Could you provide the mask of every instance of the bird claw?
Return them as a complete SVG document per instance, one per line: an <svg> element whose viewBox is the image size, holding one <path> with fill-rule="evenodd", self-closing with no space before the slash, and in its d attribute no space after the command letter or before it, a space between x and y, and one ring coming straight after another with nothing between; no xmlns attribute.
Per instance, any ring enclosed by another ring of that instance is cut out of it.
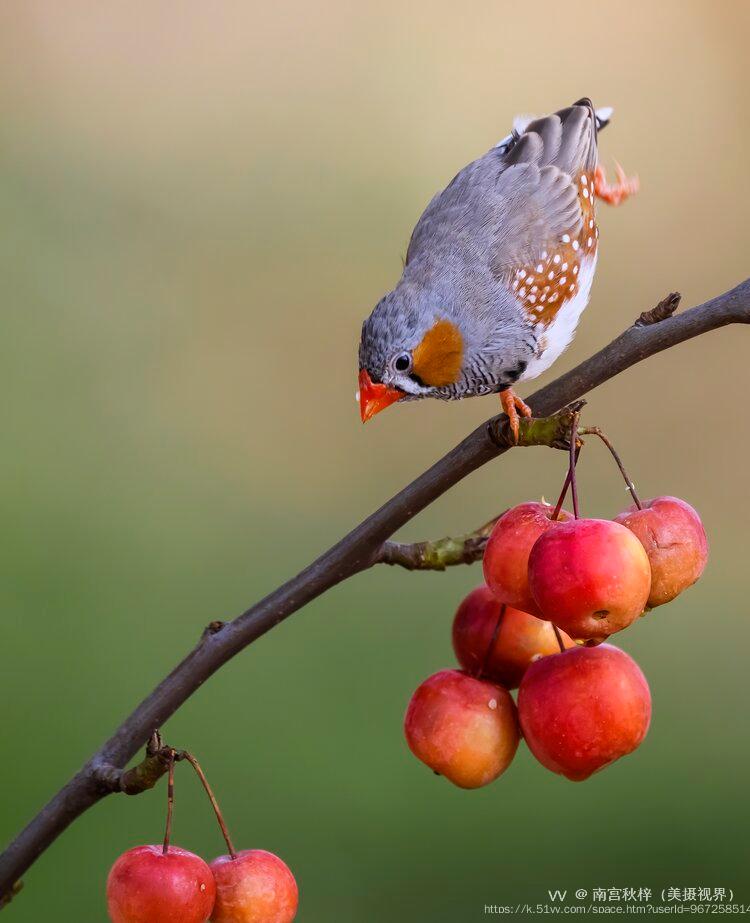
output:
<svg viewBox="0 0 750 923"><path fill-rule="evenodd" d="M509 418L509 424L513 437L514 444L518 446L519 440L519 426L520 420L519 413L526 418L532 418L532 410L522 399L517 396L510 387L500 393L500 399L503 410Z"/></svg>
<svg viewBox="0 0 750 923"><path fill-rule="evenodd" d="M597 165L594 178L594 189L596 196L611 205L616 206L637 193L640 188L639 178L635 176L629 178L619 163L615 160L616 182L611 185L607 182L605 170L601 164Z"/></svg>

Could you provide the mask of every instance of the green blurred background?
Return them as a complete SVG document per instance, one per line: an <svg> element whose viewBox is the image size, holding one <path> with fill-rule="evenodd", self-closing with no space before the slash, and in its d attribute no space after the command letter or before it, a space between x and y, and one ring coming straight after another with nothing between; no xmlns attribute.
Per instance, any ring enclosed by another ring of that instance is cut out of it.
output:
<svg viewBox="0 0 750 923"><path fill-rule="evenodd" d="M601 152L641 175L642 194L620 211L603 210L600 270L579 335L553 375L583 359L673 288L691 305L731 287L747 275L748 5L741 3L354 3L48 2L9 0L0 7L0 272L3 290L0 492L5 539L1 560L2 730L0 838L8 840L194 643L207 621L236 614L305 564L497 409L494 399L397 407L362 429L354 401L357 340L362 319L397 278L411 228L429 198L464 164L504 136L516 112L547 112L585 94L617 108ZM723 886L750 902L747 776L747 454L748 331L733 328L705 336L626 373L591 395L586 419L609 430L645 495L674 492L698 506L709 532L713 555L702 583L621 638L650 679L655 704L652 731L639 753L579 786L546 772L523 751L500 782L476 793L453 789L410 756L400 726L409 694L427 674L452 663L449 632L454 605L480 578L479 567L423 576L382 568L354 578L297 614L223 669L167 724L167 739L200 755L240 846L274 849L291 865L301 886L300 921L465 921L484 919L484 903L542 902L548 888ZM162 835L164 785L139 799L110 798L80 819L27 873L24 893L6 911L14 921L103 921L105 875L117 853ZM515 452L464 481L401 533L413 539L469 530L515 501L557 494L565 466L562 455L541 449ZM179 772L175 841L210 857L222 849L208 806L186 767ZM612 516L627 502L615 469L601 447L590 446L580 464L585 513Z"/></svg>

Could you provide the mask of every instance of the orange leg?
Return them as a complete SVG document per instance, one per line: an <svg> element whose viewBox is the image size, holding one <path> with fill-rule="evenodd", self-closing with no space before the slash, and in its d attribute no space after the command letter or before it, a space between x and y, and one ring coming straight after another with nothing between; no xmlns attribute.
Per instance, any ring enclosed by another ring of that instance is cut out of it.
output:
<svg viewBox="0 0 750 923"><path fill-rule="evenodd" d="M500 392L500 398L503 411L507 414L512 432L514 437L514 442L518 445L519 435L519 413L527 418L532 418L532 413L531 408L520 398L516 395L512 389L508 388Z"/></svg>
<svg viewBox="0 0 750 923"><path fill-rule="evenodd" d="M620 164L615 161L616 175L616 182L611 186L607 181L605 171L601 164L597 164L594 180L594 189L597 197L611 205L617 206L639 191L640 185L638 177L628 178Z"/></svg>

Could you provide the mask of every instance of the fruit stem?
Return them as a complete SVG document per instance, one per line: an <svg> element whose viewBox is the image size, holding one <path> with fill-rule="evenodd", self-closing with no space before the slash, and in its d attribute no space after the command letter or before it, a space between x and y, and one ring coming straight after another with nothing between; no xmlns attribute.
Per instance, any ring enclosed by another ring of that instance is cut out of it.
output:
<svg viewBox="0 0 750 923"><path fill-rule="evenodd" d="M612 443L603 431L598 427L593 427L589 427L582 431L587 434L598 436L609 450L619 469L634 502L636 506L639 510L644 509L636 493L635 487L624 466L617 452Z"/></svg>
<svg viewBox="0 0 750 923"><path fill-rule="evenodd" d="M506 604L502 604L500 610L491 638L483 659L477 678L482 678L486 673L492 653L495 647L506 611Z"/></svg>
<svg viewBox="0 0 750 923"><path fill-rule="evenodd" d="M576 469L578 441L578 426L580 415L580 411L574 411L572 415L570 440L569 469L570 487L571 489L574 517L577 521L579 518L579 511L578 496L576 476Z"/></svg>
<svg viewBox="0 0 750 923"><path fill-rule="evenodd" d="M571 477L570 466L567 471L565 481L551 518L555 522L558 518L560 513L571 482ZM579 445L576 450L575 463L577 466L578 459L580 454L581 446Z"/></svg>
<svg viewBox="0 0 750 923"><path fill-rule="evenodd" d="M560 649L560 652L563 653L565 652L565 646L560 632L557 626L553 623L551 623L553 628L554 633Z"/></svg>
<svg viewBox="0 0 750 923"><path fill-rule="evenodd" d="M236 859L237 855L216 798L198 761L191 753L184 751L183 756L192 766L199 778L208 796L216 816L218 822L230 856L232 860Z"/></svg>
<svg viewBox="0 0 750 923"><path fill-rule="evenodd" d="M174 749L170 749L169 754L168 782L167 793L167 813L163 846L163 854L166 855L169 849L171 835L174 805L174 781L175 759L176 754Z"/></svg>

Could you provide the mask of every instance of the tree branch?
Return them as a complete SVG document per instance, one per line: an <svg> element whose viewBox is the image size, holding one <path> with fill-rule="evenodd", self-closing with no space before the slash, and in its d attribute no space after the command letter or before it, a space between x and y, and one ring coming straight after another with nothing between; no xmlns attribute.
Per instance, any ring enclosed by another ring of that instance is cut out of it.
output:
<svg viewBox="0 0 750 923"><path fill-rule="evenodd" d="M398 529L469 474L510 448L506 416L499 414L480 426L447 454L299 574L229 623L212 623L194 649L125 720L106 743L31 821L0 857L0 895L11 896L20 877L70 823L113 790L113 769L123 768L154 733L221 666L277 624L338 583L397 552L383 550L384 543ZM672 316L660 306L643 316L610 344L533 395L528 402L538 417L548 417L643 359L693 337L733 323L750 323L750 279L732 290L688 311ZM674 295L665 300L676 306Z"/></svg>

